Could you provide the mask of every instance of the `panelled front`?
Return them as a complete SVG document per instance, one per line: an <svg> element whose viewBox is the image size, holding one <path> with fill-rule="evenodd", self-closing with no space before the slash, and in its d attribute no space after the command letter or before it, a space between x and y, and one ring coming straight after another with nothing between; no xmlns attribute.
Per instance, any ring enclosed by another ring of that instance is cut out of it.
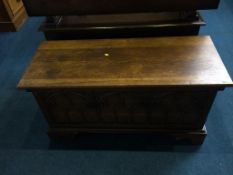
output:
<svg viewBox="0 0 233 175"><path fill-rule="evenodd" d="M216 94L216 89L200 90L176 90L170 89L162 90L141 88L143 89L128 89L124 90L118 89L107 89L77 90L67 89L59 90L55 89L47 90L33 90L33 93L52 128L55 127L67 127L107 129L110 128L122 129L126 128L155 129L201 129L204 125L208 113Z"/></svg>

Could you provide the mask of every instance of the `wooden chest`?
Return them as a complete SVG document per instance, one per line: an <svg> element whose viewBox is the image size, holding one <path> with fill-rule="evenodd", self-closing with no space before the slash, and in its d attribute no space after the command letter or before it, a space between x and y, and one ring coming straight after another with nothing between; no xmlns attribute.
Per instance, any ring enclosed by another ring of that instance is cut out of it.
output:
<svg viewBox="0 0 233 175"><path fill-rule="evenodd" d="M41 44L31 64L22 78L18 86L19 88L29 90L32 92L41 108L49 124L49 130L50 134L58 134L84 132L157 132L175 134L184 137L191 136L193 142L202 143L206 134L203 128L213 101L217 92L224 89L225 87L232 86L232 81L227 72L209 36L197 36L195 37L145 38L131 39L111 39L68 41L48 41Z"/></svg>

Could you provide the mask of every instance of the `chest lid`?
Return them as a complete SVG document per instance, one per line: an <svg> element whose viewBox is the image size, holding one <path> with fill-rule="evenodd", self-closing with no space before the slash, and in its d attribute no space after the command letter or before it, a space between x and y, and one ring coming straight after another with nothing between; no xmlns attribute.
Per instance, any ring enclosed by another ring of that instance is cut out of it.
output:
<svg viewBox="0 0 233 175"><path fill-rule="evenodd" d="M173 86L217 86L221 87L232 86L232 81L210 37L206 36L193 36L189 37L170 37L154 38L120 39L79 40L75 41L49 41L43 42L37 51L30 65L20 81L18 87L23 89L42 88L75 88L98 87L129 87L148 86L153 87L164 86L168 87Z"/></svg>

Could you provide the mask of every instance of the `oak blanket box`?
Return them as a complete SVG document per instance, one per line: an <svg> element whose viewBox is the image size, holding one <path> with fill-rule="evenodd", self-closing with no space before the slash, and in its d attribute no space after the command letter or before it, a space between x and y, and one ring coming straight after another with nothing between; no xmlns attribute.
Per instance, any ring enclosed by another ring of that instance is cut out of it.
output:
<svg viewBox="0 0 233 175"><path fill-rule="evenodd" d="M232 85L232 81L209 36L187 36L182 37L141 38L121 39L100 39L84 40L62 41L46 41L41 44L33 60L20 81L18 87L24 89L31 91L35 97L49 124L49 134L53 135L76 134L82 132L109 132L120 133L143 132L167 134L173 135L178 139L189 139L192 143L201 144L206 136L206 131L204 125L213 102L217 93Z"/></svg>

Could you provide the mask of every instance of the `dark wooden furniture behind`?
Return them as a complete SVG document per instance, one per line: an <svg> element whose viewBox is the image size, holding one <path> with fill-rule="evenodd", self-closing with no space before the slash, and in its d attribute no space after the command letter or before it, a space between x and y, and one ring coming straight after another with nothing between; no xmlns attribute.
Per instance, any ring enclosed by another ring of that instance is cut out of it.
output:
<svg viewBox="0 0 233 175"><path fill-rule="evenodd" d="M27 18L27 14L23 4L22 0L1 0L0 3L0 32L7 32L14 31L18 31L21 26L23 25Z"/></svg>
<svg viewBox="0 0 233 175"><path fill-rule="evenodd" d="M24 3L30 16L55 16L60 15L64 16L71 15L79 15L102 14L106 14L127 13L135 13L160 12L183 11L188 11L208 9L216 9L218 6L220 0L24 0Z"/></svg>
<svg viewBox="0 0 233 175"><path fill-rule="evenodd" d="M136 0L122 0L124 1L116 0L23 0L28 13L31 16L47 16L47 19L40 28L44 33L47 40L57 40L105 38L132 38L139 37L170 36L193 35L197 35L201 26L205 24L203 20L196 11L206 9L215 9L218 7L220 0Z"/></svg>
<svg viewBox="0 0 233 175"><path fill-rule="evenodd" d="M106 15L93 15L71 16L66 16L48 17L46 21L41 25L40 30L44 32L47 40L66 40L70 39L95 38L122 38L143 37L166 36L196 35L197 35L201 26L206 25L203 19L198 12L195 11L191 12L171 12L149 13L116 14Z"/></svg>
<svg viewBox="0 0 233 175"><path fill-rule="evenodd" d="M189 139L194 143L202 143L205 137L206 132L203 128L215 96L218 91L232 85L232 81L227 72L211 40L208 36L190 37L150 38L126 39L85 40L73 41L51 41L42 43L37 52L31 64L22 78L18 86L21 89L25 89L31 91L37 100L49 124L49 134L73 134L79 132L149 132L175 135L177 139Z"/></svg>

